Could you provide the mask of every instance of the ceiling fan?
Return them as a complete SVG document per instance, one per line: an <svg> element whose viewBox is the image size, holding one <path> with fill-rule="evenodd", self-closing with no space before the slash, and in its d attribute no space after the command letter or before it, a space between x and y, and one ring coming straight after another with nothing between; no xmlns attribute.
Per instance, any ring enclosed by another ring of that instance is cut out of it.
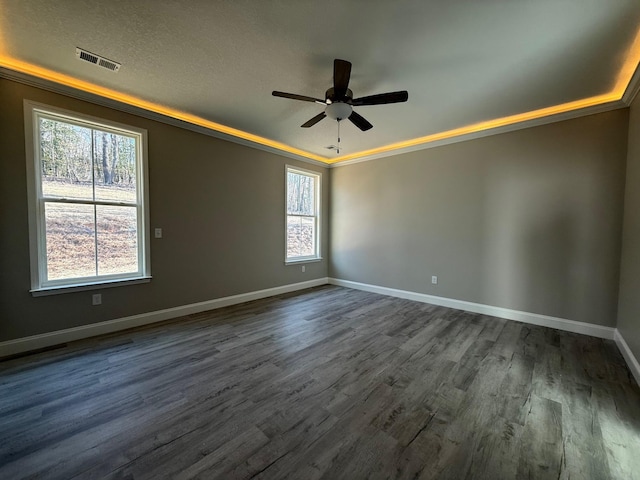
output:
<svg viewBox="0 0 640 480"><path fill-rule="evenodd" d="M401 91L378 94L354 99L353 93L348 87L352 64L346 60L334 59L334 65L333 86L326 91L324 100L317 98L277 91L272 92L273 96L315 103L326 106L324 111L304 123L301 127L308 128L316 124L326 117L339 121L347 118L364 132L370 129L374 126L351 108L353 107L396 103L408 101L408 91Z"/></svg>

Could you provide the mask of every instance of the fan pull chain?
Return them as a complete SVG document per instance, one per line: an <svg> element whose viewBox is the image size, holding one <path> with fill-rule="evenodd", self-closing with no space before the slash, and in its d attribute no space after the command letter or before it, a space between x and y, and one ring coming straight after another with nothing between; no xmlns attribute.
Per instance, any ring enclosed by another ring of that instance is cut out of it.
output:
<svg viewBox="0 0 640 480"><path fill-rule="evenodd" d="M340 154L340 120L337 121L338 127L338 131L337 146L336 153L339 154Z"/></svg>

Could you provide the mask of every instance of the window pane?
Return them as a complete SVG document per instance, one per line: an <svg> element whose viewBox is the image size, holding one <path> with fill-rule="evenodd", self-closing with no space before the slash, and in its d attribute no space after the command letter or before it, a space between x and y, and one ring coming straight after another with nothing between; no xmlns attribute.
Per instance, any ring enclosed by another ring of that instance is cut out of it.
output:
<svg viewBox="0 0 640 480"><path fill-rule="evenodd" d="M136 143L134 138L94 129L94 142L95 160L94 165L95 177L95 190L96 200L105 201L136 202Z"/></svg>
<svg viewBox="0 0 640 480"><path fill-rule="evenodd" d="M311 176L290 172L287 173L287 213L294 215L315 215L315 178Z"/></svg>
<svg viewBox="0 0 640 480"><path fill-rule="evenodd" d="M43 196L50 197L91 200L93 196L92 181L92 162L91 129L45 118L39 118L41 167Z"/></svg>
<svg viewBox="0 0 640 480"><path fill-rule="evenodd" d="M137 214L136 207L107 206L97 206L98 258L98 275L106 275L138 272Z"/></svg>
<svg viewBox="0 0 640 480"><path fill-rule="evenodd" d="M81 205L58 203L45 203L46 240L47 264L47 279L52 280L92 276L96 276L95 249L94 211L93 205Z"/></svg>
<svg viewBox="0 0 640 480"><path fill-rule="evenodd" d="M287 258L310 256L315 256L315 221L313 218L294 216L287 216Z"/></svg>
<svg viewBox="0 0 640 480"><path fill-rule="evenodd" d="M30 210L30 238L32 242L31 256L33 276L32 289L36 291L43 288L81 285L91 282L108 281L113 278L136 279L150 273L149 264L146 260L145 225L148 211L140 188L148 169L140 147L146 143L146 131L74 115L69 112L32 106L26 112L30 119L25 124L28 131L33 128L35 148L28 150L28 169L35 167L29 190L36 195L30 199L37 207Z"/></svg>

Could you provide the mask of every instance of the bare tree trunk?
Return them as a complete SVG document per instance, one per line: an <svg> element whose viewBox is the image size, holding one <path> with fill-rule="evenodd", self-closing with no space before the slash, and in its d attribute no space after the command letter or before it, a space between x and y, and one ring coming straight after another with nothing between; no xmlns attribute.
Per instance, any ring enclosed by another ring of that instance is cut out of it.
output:
<svg viewBox="0 0 640 480"><path fill-rule="evenodd" d="M107 135L104 131L102 134L102 163L104 179L104 184L106 185L112 183L111 173L109 169L109 165L107 157Z"/></svg>
<svg viewBox="0 0 640 480"><path fill-rule="evenodd" d="M111 183L118 181L116 167L118 157L117 144L117 138L116 134L110 134L111 140L111 160L110 169Z"/></svg>

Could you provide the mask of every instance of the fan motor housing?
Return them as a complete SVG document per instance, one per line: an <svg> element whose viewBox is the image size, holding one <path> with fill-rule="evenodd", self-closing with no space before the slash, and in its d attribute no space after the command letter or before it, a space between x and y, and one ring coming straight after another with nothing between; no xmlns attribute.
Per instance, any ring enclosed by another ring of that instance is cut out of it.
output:
<svg viewBox="0 0 640 480"><path fill-rule="evenodd" d="M332 87L326 91L325 96L325 100L332 102L343 101L341 102L349 103L353 98L353 92L349 89L347 89L346 93L343 98L336 98L334 88Z"/></svg>

